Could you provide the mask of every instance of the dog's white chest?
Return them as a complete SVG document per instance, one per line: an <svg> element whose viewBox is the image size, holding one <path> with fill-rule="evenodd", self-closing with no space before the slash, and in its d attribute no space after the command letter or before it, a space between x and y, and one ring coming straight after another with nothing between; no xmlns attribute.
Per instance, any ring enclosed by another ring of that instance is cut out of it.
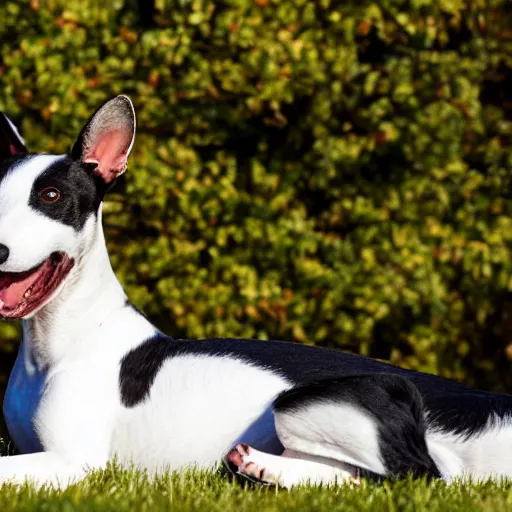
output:
<svg viewBox="0 0 512 512"><path fill-rule="evenodd" d="M112 449L120 461L150 468L168 467L175 469L188 465L206 467L216 464L229 449L240 439L269 451L278 451L280 446L275 433L273 415L269 407L277 394L291 386L286 380L268 370L254 367L237 359L215 356L182 355L166 361L156 377L147 400L134 408L124 410L114 432Z"/></svg>
<svg viewBox="0 0 512 512"><path fill-rule="evenodd" d="M44 388L46 374L40 372L28 361L23 342L10 377L3 407L4 417L11 436L18 449L23 453L34 453L43 449L35 431L33 422Z"/></svg>

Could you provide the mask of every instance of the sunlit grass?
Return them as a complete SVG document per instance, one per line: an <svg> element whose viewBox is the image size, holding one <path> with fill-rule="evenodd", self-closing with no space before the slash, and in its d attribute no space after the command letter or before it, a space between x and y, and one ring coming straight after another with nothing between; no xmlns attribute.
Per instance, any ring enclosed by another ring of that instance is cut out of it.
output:
<svg viewBox="0 0 512 512"><path fill-rule="evenodd" d="M361 488L345 486L333 489L306 487L288 491L281 489L257 487L232 481L214 472L197 472L193 471L165 474L151 480L138 471L128 471L112 466L106 470L92 473L86 480L63 491L46 488L36 491L30 486L17 487L8 485L0 486L0 510L142 510L207 510L216 511L307 510L332 511L336 510L371 511L425 510L432 511L458 510L462 511L481 510L495 511L512 509L512 486L510 482L449 486L441 482L427 482L423 480L406 480L399 482L379 484L364 482Z"/></svg>
<svg viewBox="0 0 512 512"><path fill-rule="evenodd" d="M163 474L150 480L144 472L125 470L111 464L106 470L91 473L85 480L62 491L46 488L36 490L28 485L20 487L5 485L0 488L0 511L15 510L57 510L68 511L77 510L148 511L161 510L184 511L192 510L211 511L285 511L289 510L312 511L447 511L489 511L512 510L512 481L490 482L473 485L447 485L443 482L407 479L399 482L387 482L380 484L365 482L358 488L344 486L336 488L306 487L288 491L282 489L259 487L232 481L217 472L186 471ZM5 453L5 444L0 451Z"/></svg>

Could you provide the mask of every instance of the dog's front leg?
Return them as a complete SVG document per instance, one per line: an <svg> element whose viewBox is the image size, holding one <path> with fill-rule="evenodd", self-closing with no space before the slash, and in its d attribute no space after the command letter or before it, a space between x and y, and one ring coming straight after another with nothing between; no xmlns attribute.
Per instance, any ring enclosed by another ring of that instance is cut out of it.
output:
<svg viewBox="0 0 512 512"><path fill-rule="evenodd" d="M0 458L0 483L12 483L21 484L29 481L37 486L49 484L62 488L84 477L89 469L104 469L109 459L113 420L116 408L119 404L116 376L115 372L105 370L101 365L89 366L85 360L75 365L68 365L65 370L58 372L49 378L38 410L33 420L34 427L44 451L38 453Z"/></svg>
<svg viewBox="0 0 512 512"><path fill-rule="evenodd" d="M85 462L66 457L58 453L52 452L41 452L32 454L3 457L0 458L0 484L22 484L29 482L39 487L42 485L47 484L60 488L64 488L70 484L83 478L89 469L98 469L106 466L106 460L97 460L94 462Z"/></svg>

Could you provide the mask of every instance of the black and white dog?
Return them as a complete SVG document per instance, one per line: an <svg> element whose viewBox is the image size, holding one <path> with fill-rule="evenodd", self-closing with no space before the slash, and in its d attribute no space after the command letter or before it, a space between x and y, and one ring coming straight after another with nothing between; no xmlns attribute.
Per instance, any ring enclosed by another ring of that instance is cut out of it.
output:
<svg viewBox="0 0 512 512"><path fill-rule="evenodd" d="M512 397L473 390L455 382L390 366L365 357L290 343L221 339L199 341L175 340L161 333L129 303L110 265L102 229L100 206L112 181L125 171L135 132L135 116L131 101L123 95L104 103L85 125L70 155L29 154L11 121L0 114L0 317L23 320L23 338L5 397L4 414L12 438L22 455L0 458L0 482L52 483L63 487L83 477L89 469L104 468L111 458L152 471L190 466L211 468L223 460L235 471L258 481L287 487L307 482L328 484L354 480L360 475L400 477L409 473L452 479L465 476L484 478L512 474Z"/></svg>

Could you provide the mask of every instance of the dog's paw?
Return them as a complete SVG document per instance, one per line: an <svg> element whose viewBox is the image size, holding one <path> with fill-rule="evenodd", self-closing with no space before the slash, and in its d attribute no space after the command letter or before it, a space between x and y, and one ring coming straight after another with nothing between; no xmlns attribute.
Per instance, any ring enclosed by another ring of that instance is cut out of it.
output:
<svg viewBox="0 0 512 512"><path fill-rule="evenodd" d="M248 479L256 483L271 485L280 484L279 476L270 471L265 466L265 462L261 456L265 454L256 450L244 443L236 445L226 456L225 461L228 467L232 472Z"/></svg>
<svg viewBox="0 0 512 512"><path fill-rule="evenodd" d="M308 484L315 485L323 484L328 485L339 485L344 483L351 485L360 485L360 480L348 471L338 466L326 464L300 458L294 458L289 455L283 456L277 456L259 451L243 443L235 446L225 457L225 463L232 473L239 475L253 482L266 485L276 485L280 487L289 488L299 485L304 485Z"/></svg>

